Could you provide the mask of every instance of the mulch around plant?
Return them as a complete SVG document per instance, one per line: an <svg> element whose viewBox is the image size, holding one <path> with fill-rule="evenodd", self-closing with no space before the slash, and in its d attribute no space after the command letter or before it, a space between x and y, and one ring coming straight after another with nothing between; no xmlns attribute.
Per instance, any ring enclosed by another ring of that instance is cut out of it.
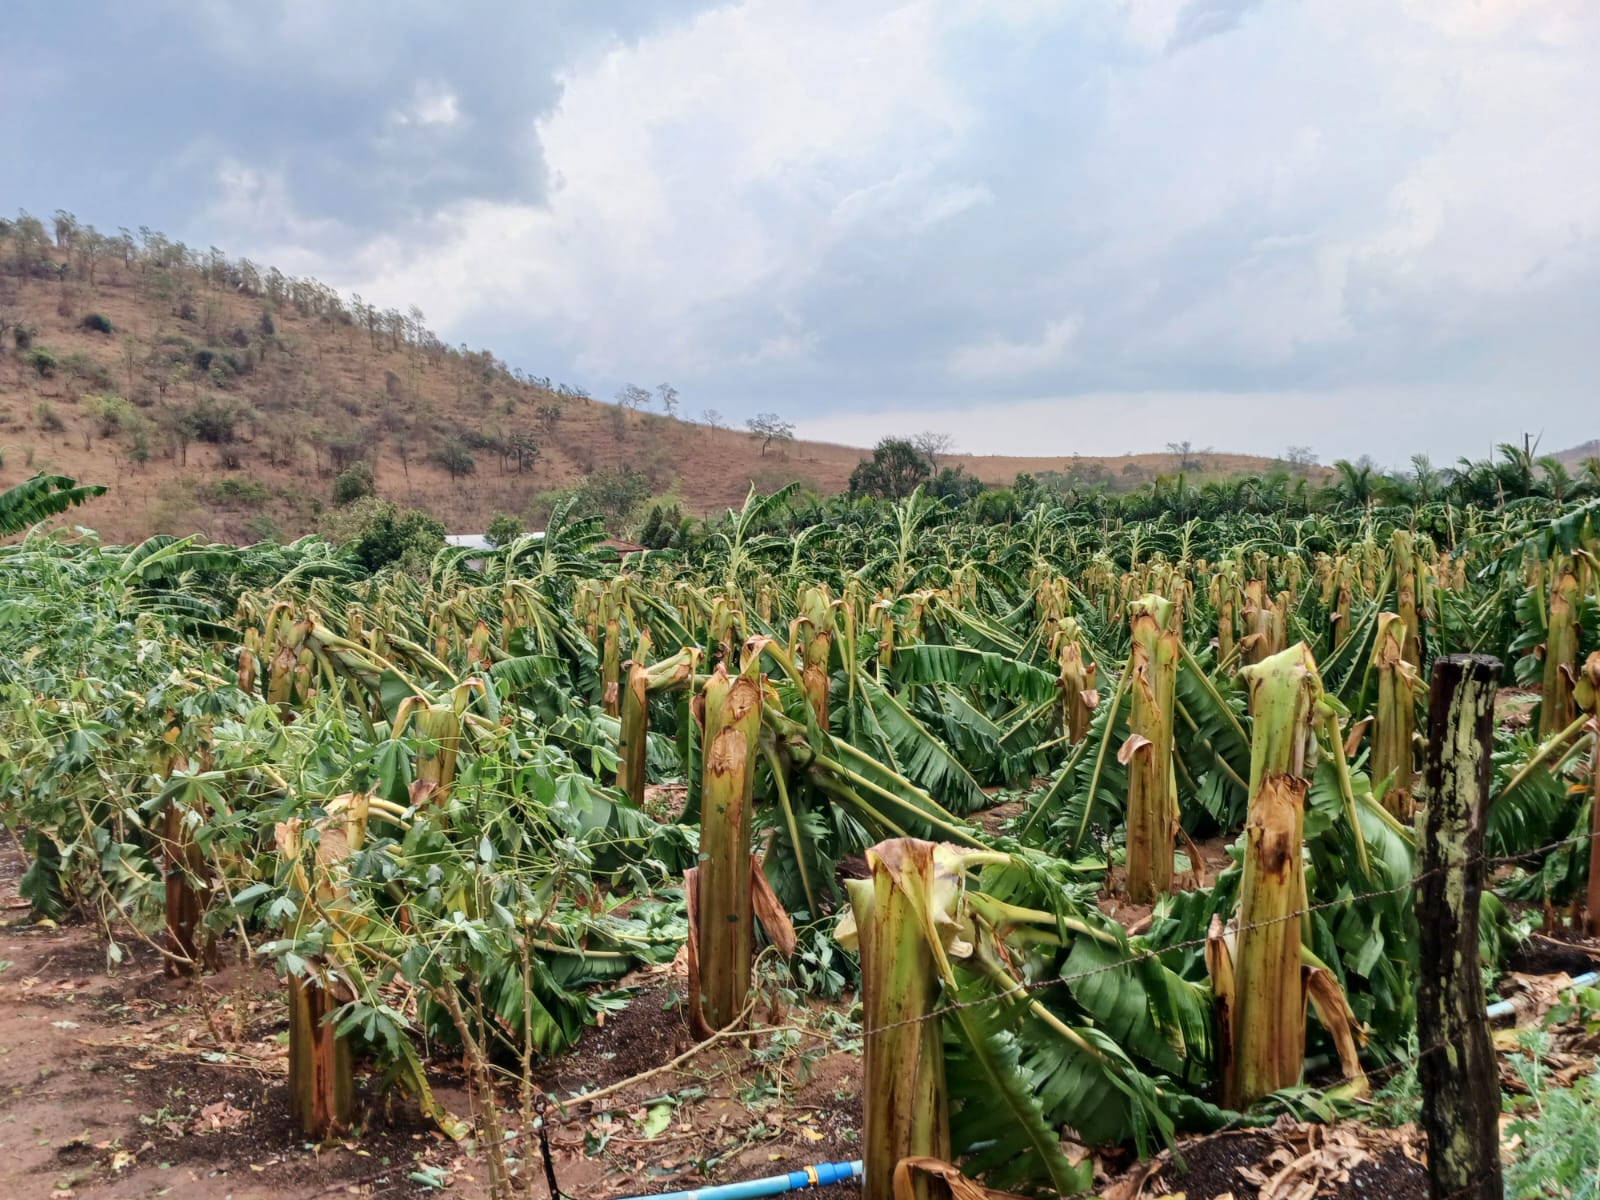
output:
<svg viewBox="0 0 1600 1200"><path fill-rule="evenodd" d="M1283 1118L1266 1129L1232 1131L1190 1139L1151 1163L1134 1167L1098 1192L1107 1200L1123 1200L1181 1194L1189 1200L1249 1200L1269 1196L1276 1200L1302 1196L1361 1198L1365 1200L1426 1200L1430 1192L1422 1155L1422 1137L1412 1126L1388 1131L1351 1122L1322 1127Z"/></svg>

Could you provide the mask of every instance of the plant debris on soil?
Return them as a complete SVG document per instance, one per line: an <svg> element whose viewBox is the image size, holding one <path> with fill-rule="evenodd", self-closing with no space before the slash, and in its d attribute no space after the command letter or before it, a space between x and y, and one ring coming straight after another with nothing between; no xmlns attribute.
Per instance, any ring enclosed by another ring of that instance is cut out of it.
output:
<svg viewBox="0 0 1600 1200"><path fill-rule="evenodd" d="M484 1196L482 1166L420 1115L412 1099L374 1096L371 1080L361 1080L357 1130L326 1145L310 1144L288 1118L286 1021L278 982L267 965L234 961L201 981L168 978L156 950L139 942L123 943L124 961L110 971L100 931L87 925L31 923L15 889L23 860L10 850L0 855L0 1148L12 1197L74 1200L78 1197L265 1198ZM687 1016L682 960L622 980L623 1005L598 1018L574 1050L541 1064L534 1081L549 1101L543 1120L561 1193L576 1200L604 1200L759 1177L860 1157L860 1043L846 1019L850 1000L758 1004L754 1030L697 1047ZM1240 1200L1307 1200L1311 1197L1424 1198L1428 1193L1422 1138L1411 1125L1391 1130L1350 1122L1321 1127L1284 1118L1271 1127L1195 1137L1143 1164L1127 1166L1124 1152L1105 1155L1098 1194L1110 1200L1169 1195ZM1600 946L1575 935L1530 938L1503 984L1523 1023L1549 1011L1566 979L1600 958ZM1600 1039L1578 1022L1557 1032L1545 1059L1558 1082L1593 1070ZM458 1062L446 1056L430 1063L430 1081L447 1109L469 1115ZM536 1195L544 1196L543 1165L508 1093L502 1100L519 1146L530 1146ZM836 1184L802 1193L820 1200L860 1196L857 1184ZM1211 870L1226 858L1220 845L1203 844L1199 850ZM1502 1051L1517 1051L1517 1029L1502 1029L1496 1039ZM596 1102L581 1097L609 1088Z"/></svg>
<svg viewBox="0 0 1600 1200"><path fill-rule="evenodd" d="M1106 1200L1133 1200L1139 1196L1183 1195L1190 1200L1300 1200L1331 1196L1388 1200L1427 1200L1429 1189L1420 1133L1411 1125L1389 1130L1348 1122L1325 1126L1303 1123L1284 1116L1270 1128L1232 1131L1186 1140L1173 1152L1165 1152L1149 1162L1131 1168L1099 1193Z"/></svg>

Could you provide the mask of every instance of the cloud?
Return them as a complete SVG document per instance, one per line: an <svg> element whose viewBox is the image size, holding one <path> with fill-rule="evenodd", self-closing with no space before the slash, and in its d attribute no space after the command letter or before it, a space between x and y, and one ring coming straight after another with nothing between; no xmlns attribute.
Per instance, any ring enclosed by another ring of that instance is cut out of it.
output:
<svg viewBox="0 0 1600 1200"><path fill-rule="evenodd" d="M813 330L797 333L781 333L762 339L754 351L742 356L741 363L749 367L756 367L797 362L814 356L820 346L820 338Z"/></svg>
<svg viewBox="0 0 1600 1200"><path fill-rule="evenodd" d="M674 372L705 370L724 356L745 362L773 333L740 334L753 306L776 321L782 298L793 297L838 242L892 228L899 236L944 223L983 202L983 189L929 179L924 165L955 140L967 116L936 67L938 25L931 4L880 10L792 1L715 9L648 40L621 46L561 75L561 102L530 131L554 171L545 203L468 201L447 207L438 217L442 245L403 258L363 285L364 293L392 297L427 293L446 297L440 319L461 325L475 309L514 302L569 341L574 363L583 370L615 377L643 356Z"/></svg>
<svg viewBox="0 0 1600 1200"><path fill-rule="evenodd" d="M980 380L1028 375L1048 367L1059 365L1067 354L1077 331L1077 321L1068 317L1049 322L1039 338L1029 341L1014 341L1001 338L993 338L958 348L951 356L951 369L956 375L969 379Z"/></svg>
<svg viewBox="0 0 1600 1200"><path fill-rule="evenodd" d="M1260 8L1264 0L1189 0L1175 18L1175 26L1167 44L1168 51L1174 51L1223 34L1237 28L1250 13Z"/></svg>
<svg viewBox="0 0 1600 1200"><path fill-rule="evenodd" d="M176 35L165 8L106 4L96 12L109 37L85 42L37 6L0 41L0 101L16 112L0 190L40 212L62 205L105 227L144 224L319 278L387 306L419 303L444 337L490 346L512 362L610 396L624 380L673 380L689 409L804 411L833 429L961 426L992 442L1104 439L1147 448L1181 436L1224 447L1324 440L1327 455L1379 436L1417 438L1416 448L1492 444L1526 421L1587 438L1600 345L1589 330L1600 297L1600 9L1588 0L1099 0L623 0L607 6L527 6L469 23L442 0L393 9L274 0L244 8L203 2ZM145 65L136 102L117 89L129 56Z"/></svg>
<svg viewBox="0 0 1600 1200"><path fill-rule="evenodd" d="M393 123L402 126L453 126L461 120L460 105L457 96L447 86L436 83L418 85L409 105L397 110L390 116Z"/></svg>

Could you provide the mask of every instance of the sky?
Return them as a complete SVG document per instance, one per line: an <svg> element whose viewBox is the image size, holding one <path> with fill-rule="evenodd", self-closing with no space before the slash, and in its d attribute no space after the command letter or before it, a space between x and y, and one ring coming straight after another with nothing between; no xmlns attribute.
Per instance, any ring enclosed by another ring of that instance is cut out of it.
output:
<svg viewBox="0 0 1600 1200"><path fill-rule="evenodd" d="M1551 451L1600 435L1600 2L1581 0L558 0L516 6L482 0L226 0L11 0L0 45L0 209L67 210L105 230L143 225L403 309L415 302L438 334L608 399L626 382L677 387L687 414L779 412L807 436L867 445L882 436L933 429L969 453L1118 454L1177 443L1267 455L1306 445L1322 458L1477 455L1531 432Z"/></svg>

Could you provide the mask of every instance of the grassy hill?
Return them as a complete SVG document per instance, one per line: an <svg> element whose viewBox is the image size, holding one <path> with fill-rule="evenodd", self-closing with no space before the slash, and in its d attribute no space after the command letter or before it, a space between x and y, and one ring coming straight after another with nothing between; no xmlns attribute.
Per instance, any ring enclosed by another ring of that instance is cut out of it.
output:
<svg viewBox="0 0 1600 1200"><path fill-rule="evenodd" d="M1600 439L1593 439L1581 444L1558 451L1550 455L1570 470L1575 471L1582 469L1585 463L1591 459L1600 458Z"/></svg>
<svg viewBox="0 0 1600 1200"><path fill-rule="evenodd" d="M53 230L29 217L0 224L0 487L43 469L110 486L109 494L68 517L118 541L166 531L239 541L311 531L330 504L338 472L361 460L370 464L381 496L430 511L455 532L480 532L496 512L524 516L539 495L623 467L642 473L652 494L671 494L688 513L702 514L740 503L751 483L766 491L795 480L824 494L844 489L863 449L801 440L763 452L748 434L598 402L576 388L510 370L490 352L447 346L424 326L419 312L381 311L319 285L211 251L197 252L156 234L107 236L58 216ZM1174 467L1171 453L1076 459L1066 443L1051 457L948 456L942 459L990 483L1008 483L1020 472L1069 472L1128 488ZM1245 456L1201 455L1204 476L1261 470L1269 461Z"/></svg>

